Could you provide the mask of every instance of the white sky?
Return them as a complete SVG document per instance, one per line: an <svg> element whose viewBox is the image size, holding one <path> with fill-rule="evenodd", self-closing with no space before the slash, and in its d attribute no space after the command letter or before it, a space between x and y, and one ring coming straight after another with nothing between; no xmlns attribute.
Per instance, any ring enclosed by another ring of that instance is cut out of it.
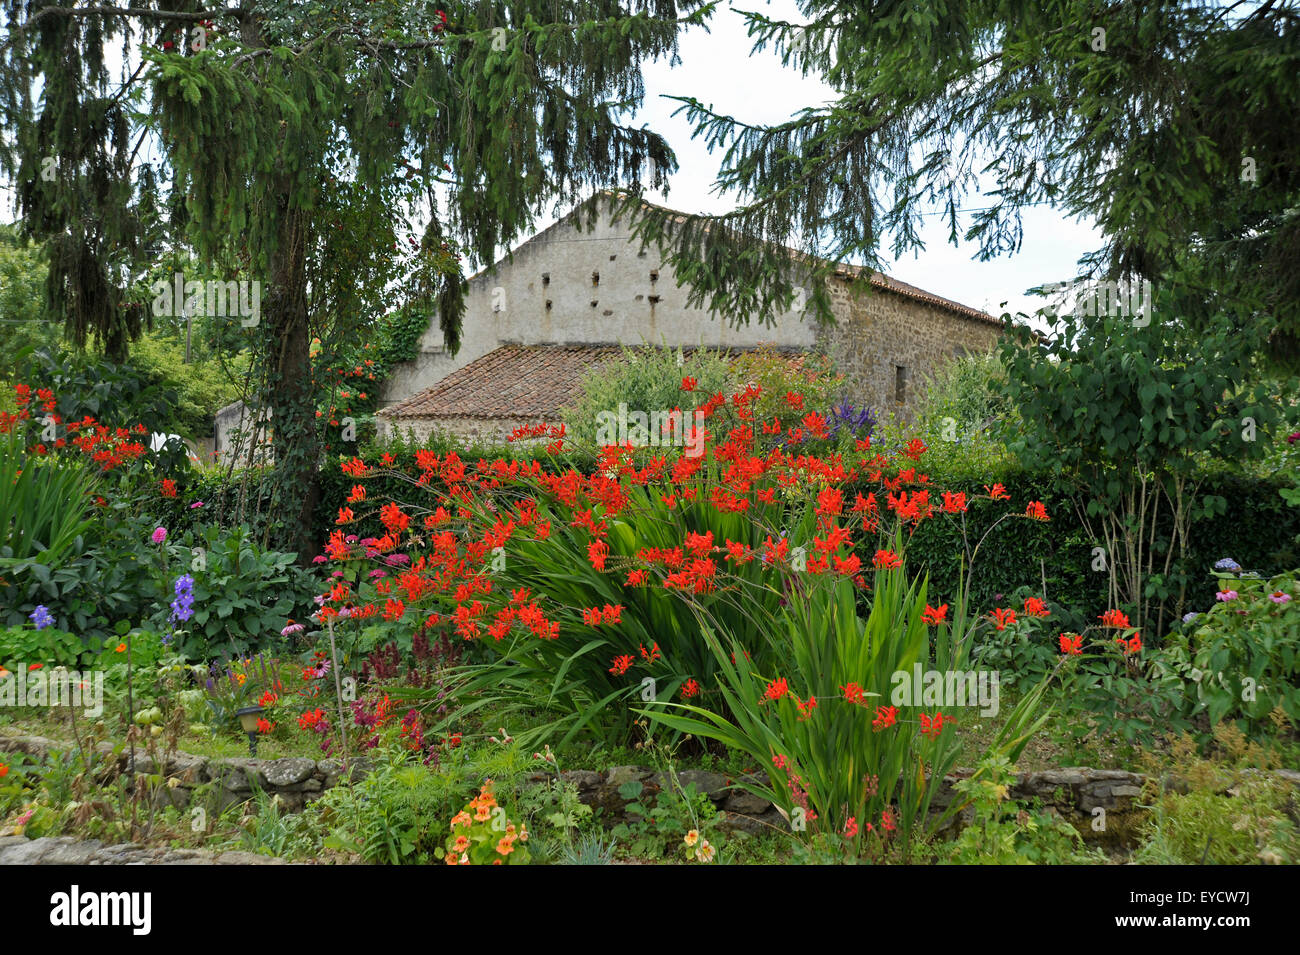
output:
<svg viewBox="0 0 1300 955"><path fill-rule="evenodd" d="M718 213L735 207L734 199L713 195L711 189L723 152L710 154L702 140L691 140L691 127L684 115L671 117L678 104L663 95L693 96L724 114L755 123L783 122L801 108L819 105L835 97L832 89L783 66L771 48L751 58L752 41L746 34L745 21L736 10L752 10L791 22L803 22L794 0L737 0L730 9L720 9L710 23L710 33L698 28L686 32L680 43L681 65L671 69L665 61L646 66L646 103L635 119L665 136L678 157L680 169L671 179L668 196L651 193L647 197L681 211ZM1024 236L1020 253L980 262L972 258L977 252L976 243L949 244L944 216L927 214L921 233L926 249L891 262L887 251L882 253L886 273L944 297L999 315L1003 310L1032 312L1044 304L1041 298L1023 295L1026 289L1045 283L1074 279L1078 257L1101 246L1101 236L1090 223L1074 222L1048 207L1032 207L1023 212ZM970 194L962 206L973 209L989 204Z"/></svg>
<svg viewBox="0 0 1300 955"><path fill-rule="evenodd" d="M816 106L834 97L829 87L781 66L778 56L770 50L753 57L740 9L758 10L772 17L802 23L795 0L734 0L732 7L719 9L707 31L699 27L686 32L680 40L681 64L673 69L663 61L646 65L646 100L632 122L646 125L665 136L678 158L680 169L671 179L669 194L649 193L648 198L685 212L717 212L735 208L734 197L713 195L711 187L721 159L721 152L711 155L701 140L691 138L691 127L684 116L671 116L678 104L664 95L693 96L721 112L756 124L782 122L804 106ZM1043 300L1022 294L1030 287L1074 278L1078 257L1101 246L1100 236L1090 223L1075 222L1047 207L1033 207L1024 211L1024 238L1020 253L983 262L975 261L976 244L949 245L944 217L928 214L921 232L926 248L891 262L886 251L881 256L888 274L937 294L997 315L1004 310L1033 312ZM0 220L12 216L12 188L0 183ZM977 195L968 195L963 206L973 209L988 204ZM537 232L551 225L552 221L539 221Z"/></svg>

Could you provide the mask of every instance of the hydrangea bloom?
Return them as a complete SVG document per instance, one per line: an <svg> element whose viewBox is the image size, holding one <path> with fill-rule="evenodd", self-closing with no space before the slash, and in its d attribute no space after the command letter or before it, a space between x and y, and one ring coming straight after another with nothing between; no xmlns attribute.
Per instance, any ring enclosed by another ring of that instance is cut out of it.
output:
<svg viewBox="0 0 1300 955"><path fill-rule="evenodd" d="M1235 572L1241 569L1240 565L1231 558L1222 558L1214 564L1215 569Z"/></svg>

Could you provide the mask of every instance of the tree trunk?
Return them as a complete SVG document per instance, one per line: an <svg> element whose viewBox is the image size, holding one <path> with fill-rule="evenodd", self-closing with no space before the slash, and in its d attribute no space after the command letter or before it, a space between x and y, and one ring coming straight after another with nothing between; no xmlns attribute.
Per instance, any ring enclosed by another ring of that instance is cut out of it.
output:
<svg viewBox="0 0 1300 955"><path fill-rule="evenodd" d="M312 519L320 494L318 471L320 452L312 377L307 301L306 251L310 228L310 213L292 207L287 186L280 198L281 224L277 245L270 258L270 279L265 311L268 373L267 384L275 468L274 518L283 523L277 534L277 546L297 552L300 564L308 565L321 544L313 538Z"/></svg>

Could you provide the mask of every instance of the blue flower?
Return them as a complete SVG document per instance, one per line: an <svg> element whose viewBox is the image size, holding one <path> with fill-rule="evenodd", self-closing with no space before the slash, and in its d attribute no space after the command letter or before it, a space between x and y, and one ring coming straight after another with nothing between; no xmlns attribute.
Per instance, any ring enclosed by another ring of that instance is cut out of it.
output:
<svg viewBox="0 0 1300 955"><path fill-rule="evenodd" d="M1189 612L1182 617L1182 621L1185 623L1189 623L1193 620L1201 615L1200 612Z"/></svg>
<svg viewBox="0 0 1300 955"><path fill-rule="evenodd" d="M1241 569L1240 565L1231 558L1222 558L1214 564L1215 569L1235 572Z"/></svg>
<svg viewBox="0 0 1300 955"><path fill-rule="evenodd" d="M44 605L38 605L29 616L35 625L36 629L39 630L52 625L55 621L53 617Z"/></svg>
<svg viewBox="0 0 1300 955"><path fill-rule="evenodd" d="M193 615L193 587L194 581L191 575L186 574L177 579L174 586L175 598L171 604L171 621L175 623L188 621Z"/></svg>

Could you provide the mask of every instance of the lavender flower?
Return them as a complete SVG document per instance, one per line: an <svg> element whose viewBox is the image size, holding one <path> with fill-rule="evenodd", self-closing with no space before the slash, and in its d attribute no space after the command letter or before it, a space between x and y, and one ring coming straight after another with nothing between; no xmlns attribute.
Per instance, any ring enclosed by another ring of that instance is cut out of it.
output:
<svg viewBox="0 0 1300 955"><path fill-rule="evenodd" d="M53 616L49 613L48 608L43 605L38 605L29 616L38 631L55 623Z"/></svg>

